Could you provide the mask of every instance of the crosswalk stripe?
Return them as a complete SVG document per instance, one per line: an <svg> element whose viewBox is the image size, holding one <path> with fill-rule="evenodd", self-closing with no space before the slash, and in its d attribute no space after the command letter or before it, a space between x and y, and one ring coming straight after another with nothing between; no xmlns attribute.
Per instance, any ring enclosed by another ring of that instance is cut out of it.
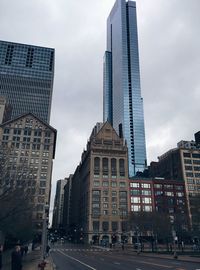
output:
<svg viewBox="0 0 200 270"><path fill-rule="evenodd" d="M111 253L111 250L105 249L79 249L73 248L75 249L69 248L53 248L51 249L52 253L54 251L63 251L67 252L71 251L76 252L106 252L110 251Z"/></svg>

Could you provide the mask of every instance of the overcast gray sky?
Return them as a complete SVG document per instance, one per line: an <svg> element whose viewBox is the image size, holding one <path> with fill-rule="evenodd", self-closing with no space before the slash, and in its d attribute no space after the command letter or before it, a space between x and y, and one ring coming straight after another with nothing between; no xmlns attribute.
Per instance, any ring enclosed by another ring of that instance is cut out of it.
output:
<svg viewBox="0 0 200 270"><path fill-rule="evenodd" d="M102 110L103 56L106 46L106 20L115 0L78 0L74 1L66 0L0 0L0 39L4 40L56 48L56 63L53 100L51 118L51 125L58 130L57 150L53 173L53 194L56 181L73 173L80 160L80 156L95 123L102 120ZM177 142L183 139L188 140L193 139L193 134L200 129L199 121L200 109L200 47L200 0L137 0L138 26L142 95L144 99L144 107L148 163L169 149L175 147Z"/></svg>

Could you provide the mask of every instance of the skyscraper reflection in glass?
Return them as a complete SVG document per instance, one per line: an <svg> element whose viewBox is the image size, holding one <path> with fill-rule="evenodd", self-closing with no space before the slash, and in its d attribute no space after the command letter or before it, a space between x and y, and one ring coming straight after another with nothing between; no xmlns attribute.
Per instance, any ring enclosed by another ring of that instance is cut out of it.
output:
<svg viewBox="0 0 200 270"><path fill-rule="evenodd" d="M4 41L0 41L0 96L4 96L6 100L12 107L12 114L11 118L14 118L24 113L32 112L33 113L44 121L49 122L50 120L50 116L52 96L54 72L54 61L55 53L54 49L30 45L16 43Z"/></svg>
<svg viewBox="0 0 200 270"><path fill-rule="evenodd" d="M138 42L137 28L136 5L135 1L117 0L107 20L107 50L104 57L104 121L108 120L113 126L118 133L126 139L128 147L129 171L129 176L135 176L138 171L141 172L146 168L146 149L144 124L143 101L141 96L140 77Z"/></svg>

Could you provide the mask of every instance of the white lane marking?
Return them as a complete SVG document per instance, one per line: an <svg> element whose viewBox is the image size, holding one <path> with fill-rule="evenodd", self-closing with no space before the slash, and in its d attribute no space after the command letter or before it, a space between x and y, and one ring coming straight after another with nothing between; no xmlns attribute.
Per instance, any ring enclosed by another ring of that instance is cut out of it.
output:
<svg viewBox="0 0 200 270"><path fill-rule="evenodd" d="M114 262L114 264L119 265L121 264L118 262Z"/></svg>
<svg viewBox="0 0 200 270"><path fill-rule="evenodd" d="M136 268L136 270L142 270L140 268Z"/></svg>
<svg viewBox="0 0 200 270"><path fill-rule="evenodd" d="M169 266L161 264L154 263L142 261L135 260L135 262L137 262L143 264L147 264L151 265L158 266L165 268L171 268L171 266Z"/></svg>
<svg viewBox="0 0 200 270"><path fill-rule="evenodd" d="M66 254L61 251L57 251L59 252L65 256L73 260L78 262L83 265L89 268L89 269L96 270L97 270L97 269L90 266L91 265L86 264L79 260L73 257Z"/></svg>

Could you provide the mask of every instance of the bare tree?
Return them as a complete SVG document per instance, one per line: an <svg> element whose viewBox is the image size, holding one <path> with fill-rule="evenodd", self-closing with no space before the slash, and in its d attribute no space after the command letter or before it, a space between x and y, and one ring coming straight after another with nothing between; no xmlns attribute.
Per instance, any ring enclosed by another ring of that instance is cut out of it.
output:
<svg viewBox="0 0 200 270"><path fill-rule="evenodd" d="M192 236L198 239L200 243L200 194L196 194L192 196L191 195L189 199L190 203L190 207L192 220Z"/></svg>
<svg viewBox="0 0 200 270"><path fill-rule="evenodd" d="M28 162L28 157L20 157L20 162L17 162L17 158L18 158L16 150L8 147L1 146L0 149L0 231L2 231L6 234L19 238L22 240L27 240L31 238L33 233L32 222L32 215L34 208L34 199L37 192L36 177L36 171L31 168Z"/></svg>
<svg viewBox="0 0 200 270"><path fill-rule="evenodd" d="M131 229L136 232L137 237L139 233L140 236L149 236L149 238L152 243L152 251L154 250L154 246L156 248L157 243L158 239L164 243L168 243L168 242L171 237L172 230L170 221L169 216L163 213L155 212L143 212L131 213L130 216L130 220L129 218Z"/></svg>

